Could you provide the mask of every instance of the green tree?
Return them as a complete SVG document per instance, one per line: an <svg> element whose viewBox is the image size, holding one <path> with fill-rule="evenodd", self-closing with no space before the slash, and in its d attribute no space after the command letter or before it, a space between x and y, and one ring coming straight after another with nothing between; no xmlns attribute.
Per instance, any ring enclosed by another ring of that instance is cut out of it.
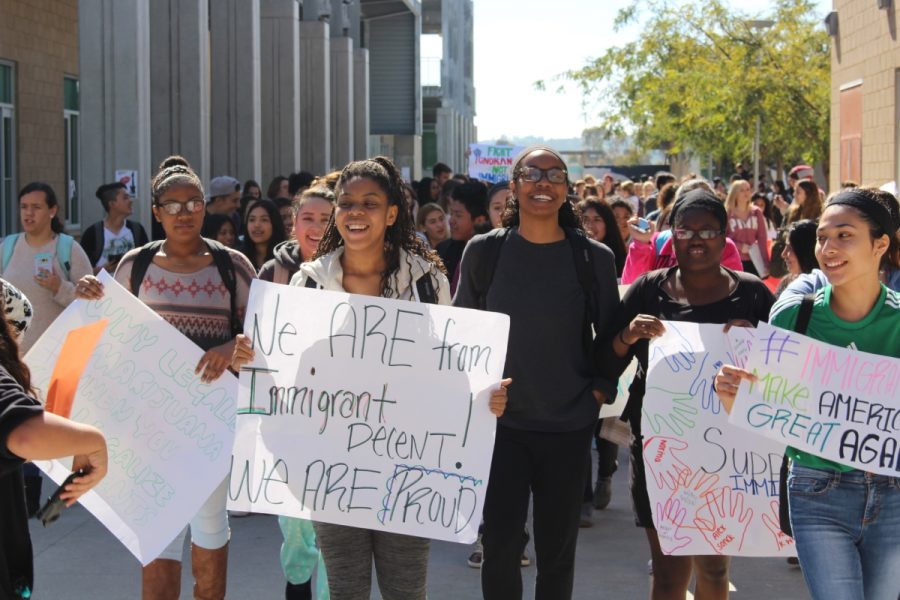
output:
<svg viewBox="0 0 900 600"><path fill-rule="evenodd" d="M633 25L641 32L638 39L610 49L581 68L564 73L558 80L564 88L570 81L580 87L589 109L598 111L598 126L614 135L631 134L637 146L645 150L661 148L672 154L688 151L713 159L720 164L751 157L757 115L762 120L761 163L782 166L800 160L812 163L828 159L830 90L830 44L810 0L776 0L769 24L750 20L751 16L730 10L721 0L692 0L688 3L671 0L636 0L633 5L619 12L615 22L616 32Z"/></svg>

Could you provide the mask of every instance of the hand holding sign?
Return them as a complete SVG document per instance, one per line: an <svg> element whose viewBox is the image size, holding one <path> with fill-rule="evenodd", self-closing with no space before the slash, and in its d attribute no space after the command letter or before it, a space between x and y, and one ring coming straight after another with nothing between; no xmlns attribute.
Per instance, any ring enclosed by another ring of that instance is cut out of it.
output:
<svg viewBox="0 0 900 600"><path fill-rule="evenodd" d="M694 520L694 524L717 554L736 554L741 550L747 529L752 519L753 513L752 509L744 507L744 495L726 486L706 495L707 505L699 510Z"/></svg>

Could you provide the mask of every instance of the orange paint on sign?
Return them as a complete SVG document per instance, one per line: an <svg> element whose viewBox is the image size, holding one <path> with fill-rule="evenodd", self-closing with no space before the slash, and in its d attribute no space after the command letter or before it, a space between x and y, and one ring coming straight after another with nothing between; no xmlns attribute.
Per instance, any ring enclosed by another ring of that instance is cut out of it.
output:
<svg viewBox="0 0 900 600"><path fill-rule="evenodd" d="M72 330L68 334L57 359L50 381L45 409L49 412L68 418L71 413L76 392L82 374L108 324L108 320L104 319L89 325Z"/></svg>

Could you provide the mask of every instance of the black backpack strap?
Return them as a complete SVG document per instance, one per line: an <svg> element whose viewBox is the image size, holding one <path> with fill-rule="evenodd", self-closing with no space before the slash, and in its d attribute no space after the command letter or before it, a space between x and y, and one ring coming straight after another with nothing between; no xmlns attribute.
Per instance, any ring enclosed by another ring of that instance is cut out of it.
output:
<svg viewBox="0 0 900 600"><path fill-rule="evenodd" d="M236 272L232 258L227 248L222 244L215 240L204 238L204 241L207 245L209 249L220 276L229 294L231 335L234 337L243 332L243 327L238 317L236 299L236 290L237 286L236 277Z"/></svg>
<svg viewBox="0 0 900 600"><path fill-rule="evenodd" d="M319 287L319 283L311 277L307 277L305 284L305 288L318 289Z"/></svg>
<svg viewBox="0 0 900 600"><path fill-rule="evenodd" d="M787 482L789 467L789 460L787 454L784 454L780 469L779 490L779 524L782 531L787 535L792 536L792 530L790 522L789 497ZM812 314L815 297L815 293L804 294L800 307L794 329L795 332L802 334L806 333Z"/></svg>
<svg viewBox="0 0 900 600"><path fill-rule="evenodd" d="M573 257L576 274L584 296L584 320L582 338L582 344L589 356L592 352L594 336L591 325L597 326L594 305L596 285L596 279L594 274L590 242L584 234L574 229L566 228L565 232L573 253Z"/></svg>
<svg viewBox="0 0 900 600"><path fill-rule="evenodd" d="M136 297L138 297L140 288L150 264L165 240L157 240L141 247L138 253L132 261L130 277L130 291Z"/></svg>
<svg viewBox="0 0 900 600"><path fill-rule="evenodd" d="M423 303L436 304L438 303L437 294L433 284L432 279L429 273L427 273L418 279L415 284L418 295L419 301Z"/></svg>
<svg viewBox="0 0 900 600"><path fill-rule="evenodd" d="M804 294L800 307L794 329L795 332L805 335L810 321L815 299L815 293Z"/></svg>
<svg viewBox="0 0 900 600"><path fill-rule="evenodd" d="M503 244L509 236L510 229L507 227L494 230L483 236L481 254L478 262L472 266L473 272L474 294L477 299L477 308L484 310L486 306L486 297L492 282Z"/></svg>
<svg viewBox="0 0 900 600"><path fill-rule="evenodd" d="M105 228L102 220L101 220L92 225L94 232L95 243L90 256L91 266L94 267L101 258L105 243Z"/></svg>

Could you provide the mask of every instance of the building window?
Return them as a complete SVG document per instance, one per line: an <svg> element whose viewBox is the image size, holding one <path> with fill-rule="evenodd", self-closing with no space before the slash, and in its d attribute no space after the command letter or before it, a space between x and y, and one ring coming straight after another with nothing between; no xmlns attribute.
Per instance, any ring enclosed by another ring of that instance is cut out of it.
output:
<svg viewBox="0 0 900 600"><path fill-rule="evenodd" d="M80 223L81 208L79 200L80 196L79 139L80 128L79 97L79 83L77 79L66 77L64 81L64 115L65 147L65 196L66 200L65 207L66 224L70 227L78 227Z"/></svg>
<svg viewBox="0 0 900 600"><path fill-rule="evenodd" d="M15 169L14 86L14 71L11 63L0 62L0 234L5 235L16 230L18 219L15 197Z"/></svg>

